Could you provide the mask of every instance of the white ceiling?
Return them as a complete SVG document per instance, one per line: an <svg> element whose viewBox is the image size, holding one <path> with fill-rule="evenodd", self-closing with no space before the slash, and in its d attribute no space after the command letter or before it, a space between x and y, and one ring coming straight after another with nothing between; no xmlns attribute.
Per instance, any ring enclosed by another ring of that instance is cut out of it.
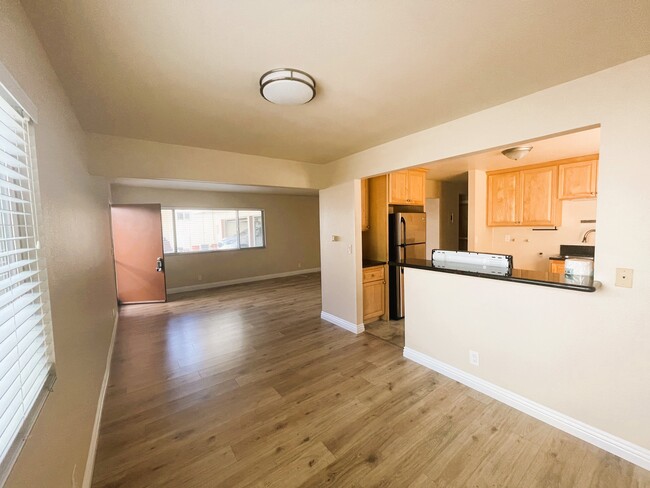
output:
<svg viewBox="0 0 650 488"><path fill-rule="evenodd" d="M435 162L422 166L428 169L427 179L449 181L465 181L467 177L467 171L476 169L486 171L496 170L547 162L599 153L600 141L600 127L591 129L532 141L525 141L500 148L496 148L482 152ZM525 145L534 147L530 153L519 161L514 161L501 154L502 149L518 145Z"/></svg>
<svg viewBox="0 0 650 488"><path fill-rule="evenodd" d="M191 190L221 192L252 193L313 196L318 194L318 190L314 189L291 188L262 186L227 184L208 182L178 180L123 178L115 178L111 183L126 186L156 188L180 190Z"/></svg>
<svg viewBox="0 0 650 488"><path fill-rule="evenodd" d="M367 148L650 53L650 2L635 0L455 0L191 0L83 0L21 0L86 131L317 163L324 163ZM305 106L276 106L260 98L258 79L266 70L289 66L309 72L317 81L317 97Z"/></svg>

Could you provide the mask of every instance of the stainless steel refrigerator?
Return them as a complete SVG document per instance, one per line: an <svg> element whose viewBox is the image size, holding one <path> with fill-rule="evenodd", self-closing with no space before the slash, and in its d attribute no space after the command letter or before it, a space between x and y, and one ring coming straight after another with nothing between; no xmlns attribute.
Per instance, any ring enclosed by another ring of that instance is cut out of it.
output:
<svg viewBox="0 0 650 488"><path fill-rule="evenodd" d="M399 212L389 215L389 257L391 261L397 262L412 258L421 259L426 259L426 214L422 212L412 213ZM399 319L404 317L404 271L402 267L392 265L389 270L389 302L391 319Z"/></svg>

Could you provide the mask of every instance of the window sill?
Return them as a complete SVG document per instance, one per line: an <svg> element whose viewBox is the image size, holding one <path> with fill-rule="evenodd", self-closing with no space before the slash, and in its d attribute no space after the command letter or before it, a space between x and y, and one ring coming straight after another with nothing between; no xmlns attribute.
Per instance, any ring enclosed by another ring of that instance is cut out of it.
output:
<svg viewBox="0 0 650 488"><path fill-rule="evenodd" d="M249 251L266 249L267 246L260 246L256 247L242 248L233 249L229 249L207 250L201 251L179 252L164 253L164 257L181 256L188 255L205 254L220 253L238 251Z"/></svg>

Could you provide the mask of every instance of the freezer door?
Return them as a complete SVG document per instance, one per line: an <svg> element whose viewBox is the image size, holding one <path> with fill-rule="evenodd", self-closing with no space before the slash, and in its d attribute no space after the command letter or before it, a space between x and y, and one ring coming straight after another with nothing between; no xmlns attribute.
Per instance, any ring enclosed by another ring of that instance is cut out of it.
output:
<svg viewBox="0 0 650 488"><path fill-rule="evenodd" d="M415 258L418 259L427 259L426 252L426 244L408 244L401 249L403 250L402 255L407 259Z"/></svg>
<svg viewBox="0 0 650 488"><path fill-rule="evenodd" d="M396 219L398 239L397 244L401 244L424 243L426 240L426 213L396 213Z"/></svg>

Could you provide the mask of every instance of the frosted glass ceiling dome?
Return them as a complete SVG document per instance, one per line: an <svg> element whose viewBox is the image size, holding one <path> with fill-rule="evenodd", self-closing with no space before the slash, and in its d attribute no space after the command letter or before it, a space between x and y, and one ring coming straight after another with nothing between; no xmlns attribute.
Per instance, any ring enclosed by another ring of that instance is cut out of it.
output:
<svg viewBox="0 0 650 488"><path fill-rule="evenodd" d="M267 72L260 77L260 92L263 98L272 103L286 105L297 105L307 103L313 99L315 95L315 80L307 73L300 70L289 68L279 68Z"/></svg>

